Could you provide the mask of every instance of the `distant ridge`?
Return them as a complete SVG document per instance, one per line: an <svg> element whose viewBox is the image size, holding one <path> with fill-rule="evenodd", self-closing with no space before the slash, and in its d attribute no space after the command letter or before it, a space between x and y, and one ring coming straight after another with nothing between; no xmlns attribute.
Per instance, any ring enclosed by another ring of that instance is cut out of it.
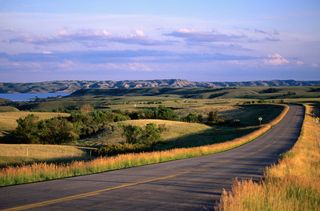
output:
<svg viewBox="0 0 320 211"><path fill-rule="evenodd" d="M186 80L176 79L165 79L161 80L132 80L114 81L110 80L104 81L71 80L55 81L38 82L30 83L0 83L0 93L33 93L56 92L62 92L71 93L78 90L83 89L111 89L120 88L124 89L141 88L153 88L159 87L182 88L212 88L233 87L250 86L248 87L258 86L262 86L266 87L271 86L311 86L320 85L320 81L306 81L284 80L256 81L232 82L195 82Z"/></svg>

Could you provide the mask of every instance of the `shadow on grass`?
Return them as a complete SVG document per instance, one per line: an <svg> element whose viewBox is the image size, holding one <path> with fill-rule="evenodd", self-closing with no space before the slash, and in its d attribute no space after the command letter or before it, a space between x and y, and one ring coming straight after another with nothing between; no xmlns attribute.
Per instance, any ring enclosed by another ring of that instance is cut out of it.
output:
<svg viewBox="0 0 320 211"><path fill-rule="evenodd" d="M209 145L219 143L234 139L245 135L250 133L255 130L259 128L257 127L235 128L220 127L216 128L212 128L208 129L200 133L196 133L191 135L183 136L178 138L165 141L161 142L159 142L151 147L152 151L161 150L165 150L179 148L188 148Z"/></svg>

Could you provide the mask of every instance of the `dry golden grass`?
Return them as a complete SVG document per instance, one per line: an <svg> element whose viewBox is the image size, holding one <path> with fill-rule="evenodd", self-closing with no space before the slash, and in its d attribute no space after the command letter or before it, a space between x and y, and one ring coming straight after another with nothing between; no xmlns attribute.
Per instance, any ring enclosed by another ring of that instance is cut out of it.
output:
<svg viewBox="0 0 320 211"><path fill-rule="evenodd" d="M78 158L82 158L86 156L86 152L74 146L52 145L30 144L0 144L0 166L5 166L15 164L21 164L38 161L58 160L65 159Z"/></svg>
<svg viewBox="0 0 320 211"><path fill-rule="evenodd" d="M83 150L79 149L80 148L74 146L54 145L29 144L0 144L0 157L26 157L52 159L50 158L74 157L76 157L84 155L84 154Z"/></svg>
<svg viewBox="0 0 320 211"><path fill-rule="evenodd" d="M162 140L167 140L177 138L188 135L201 132L211 128L210 127L206 125L197 123L192 123L177 121L164 120L152 119L141 119L139 120L129 120L122 123L127 124L128 124L137 126L142 127L149 123L154 123L158 125L164 125L166 129L161 135Z"/></svg>
<svg viewBox="0 0 320 211"><path fill-rule="evenodd" d="M235 181L231 192L224 192L221 200L220 209L223 210L305 210L320 210L320 136L320 126L313 121L310 115L312 108L307 105L305 119L303 125L301 134L298 141L292 149L284 155L284 157L278 164L266 169L265 176L265 181L259 184L251 181Z"/></svg>
<svg viewBox="0 0 320 211"><path fill-rule="evenodd" d="M267 131L275 124L279 122L284 117L288 110L287 105L282 113L273 121L269 124L264 126L257 130L245 136L226 142L222 143L190 148L182 148L163 151L140 153L135 153L120 155L112 157L102 157L88 162L80 161L76 161L70 164L63 165L49 164L42 163L29 165L17 168L18 167L10 167L0 170L0 186L25 183L74 176L82 175L101 172L111 170L157 163L174 160L194 157L211 154L228 150L245 144L253 140Z"/></svg>
<svg viewBox="0 0 320 211"><path fill-rule="evenodd" d="M16 111L14 112L0 112L0 131L3 131L14 130L17 126L16 120L20 118L26 117L27 115L32 114L39 117L39 120L48 119L59 116L66 116L70 115L66 113L48 112L32 112L20 111Z"/></svg>

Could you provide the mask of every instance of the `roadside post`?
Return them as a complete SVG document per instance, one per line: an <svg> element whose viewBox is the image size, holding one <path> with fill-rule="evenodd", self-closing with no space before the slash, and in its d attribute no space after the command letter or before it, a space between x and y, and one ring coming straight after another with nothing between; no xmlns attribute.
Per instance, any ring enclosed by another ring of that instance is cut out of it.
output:
<svg viewBox="0 0 320 211"><path fill-rule="evenodd" d="M261 126L262 119L264 118L260 117L258 119Z"/></svg>

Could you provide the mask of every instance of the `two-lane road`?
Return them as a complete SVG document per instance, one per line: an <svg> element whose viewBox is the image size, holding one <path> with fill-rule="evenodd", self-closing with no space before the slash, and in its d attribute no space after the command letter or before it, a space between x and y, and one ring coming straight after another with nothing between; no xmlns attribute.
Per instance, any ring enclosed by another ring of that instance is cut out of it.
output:
<svg viewBox="0 0 320 211"><path fill-rule="evenodd" d="M0 188L0 209L13 208L17 210L31 209L36 210L213 210L214 203L218 201L223 188L230 190L233 178L250 178L257 179L261 177L265 167L276 162L280 154L290 149L298 138L304 114L303 106L291 105L289 111L282 121L268 132L254 141L245 145L229 151L212 155L151 165L90 175L37 183Z"/></svg>

